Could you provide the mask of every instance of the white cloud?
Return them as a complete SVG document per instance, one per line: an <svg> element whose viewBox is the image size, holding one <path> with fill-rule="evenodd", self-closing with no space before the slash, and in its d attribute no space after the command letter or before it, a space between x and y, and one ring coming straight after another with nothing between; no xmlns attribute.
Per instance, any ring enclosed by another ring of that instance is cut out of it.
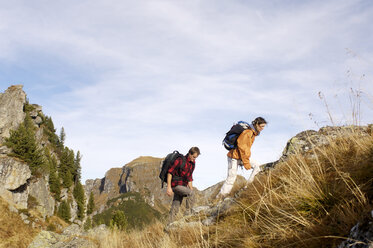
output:
<svg viewBox="0 0 373 248"><path fill-rule="evenodd" d="M0 56L6 69L0 70L0 80L22 81L31 101L43 105L45 114L52 116L56 127L64 126L67 134L67 145L82 152L83 178L103 177L107 169L121 166L140 155L164 156L175 148L185 153L192 145L199 145L202 151L195 177L197 187L206 187L224 178L226 171L226 152L219 143L232 122L242 119L249 121L260 114L269 120L270 125L253 147L253 158L264 163L279 157L286 142L291 136L304 129L315 128L313 121L326 124L325 108L316 93L324 92L337 119L347 115L346 88L359 86L368 96L373 90L371 65L372 45L372 6L363 1L339 1L331 0L280 4L273 2L254 1L249 3L237 1L86 1L57 3L33 2L33 4L8 2L0 9ZM371 108L364 109L365 120L373 120ZM335 94L339 94L339 103L333 103ZM315 116L310 121L309 112ZM347 69L354 74L346 75ZM365 73L365 80L359 79ZM338 111L341 106L345 113Z"/></svg>

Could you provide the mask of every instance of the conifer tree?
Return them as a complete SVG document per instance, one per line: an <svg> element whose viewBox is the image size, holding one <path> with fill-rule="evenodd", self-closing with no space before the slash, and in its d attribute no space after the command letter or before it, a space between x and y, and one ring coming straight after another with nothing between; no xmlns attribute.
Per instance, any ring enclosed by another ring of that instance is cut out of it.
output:
<svg viewBox="0 0 373 248"><path fill-rule="evenodd" d="M64 147L64 146L66 135L63 127L62 127L60 132L59 141L59 145L61 149Z"/></svg>
<svg viewBox="0 0 373 248"><path fill-rule="evenodd" d="M76 183L79 181L80 181L81 177L81 167L80 163L81 159L80 151L78 151L75 158L74 163L74 171L72 172L75 184Z"/></svg>
<svg viewBox="0 0 373 248"><path fill-rule="evenodd" d="M84 225L84 230L86 231L92 228L92 220L89 216L86 220L85 224Z"/></svg>
<svg viewBox="0 0 373 248"><path fill-rule="evenodd" d="M93 192L91 190L90 196L88 202L87 209L87 213L88 215L92 214L95 207L94 198Z"/></svg>
<svg viewBox="0 0 373 248"><path fill-rule="evenodd" d="M44 130L44 132L48 137L49 143L50 141L53 145L58 146L59 138L56 134L55 135L56 130L55 128L51 117L46 116L43 123L44 123L45 127L43 130Z"/></svg>
<svg viewBox="0 0 373 248"><path fill-rule="evenodd" d="M62 201L58 209L57 215L61 218L67 222L69 222L69 221L71 217L71 212L69 204L65 201Z"/></svg>
<svg viewBox="0 0 373 248"><path fill-rule="evenodd" d="M66 188L70 188L73 184L73 177L72 173L74 165L74 152L66 147L65 147L62 152L60 159L60 163L58 173L59 171L59 176L62 180L62 186Z"/></svg>
<svg viewBox="0 0 373 248"><path fill-rule="evenodd" d="M58 201L60 200L60 192L61 194L60 185L60 180L57 175L57 162L55 158L56 157L51 156L49 149L45 148L44 153L48 163L49 171L49 184L51 193L53 194L55 199Z"/></svg>
<svg viewBox="0 0 373 248"><path fill-rule="evenodd" d="M84 217L85 205L84 207L85 198L84 189L79 180L75 185L73 192L74 197L77 203L78 207L77 215L79 219L83 219Z"/></svg>
<svg viewBox="0 0 373 248"><path fill-rule="evenodd" d="M12 155L19 158L23 159L29 166L34 176L37 172L42 173L46 168L44 158L42 151L38 148L35 137L35 133L33 124L31 119L29 115L26 115L24 122L20 124L17 130L10 132L10 137L6 140L5 144L12 149Z"/></svg>
<svg viewBox="0 0 373 248"><path fill-rule="evenodd" d="M118 210L116 211L115 211L110 222L110 227L114 228L115 227L121 230L125 230L127 227L127 219L123 211Z"/></svg>

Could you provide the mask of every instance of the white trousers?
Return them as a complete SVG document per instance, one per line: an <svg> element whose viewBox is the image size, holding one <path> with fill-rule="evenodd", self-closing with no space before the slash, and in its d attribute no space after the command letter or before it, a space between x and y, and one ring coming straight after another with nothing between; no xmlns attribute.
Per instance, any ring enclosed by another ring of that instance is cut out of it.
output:
<svg viewBox="0 0 373 248"><path fill-rule="evenodd" d="M237 177L238 166L242 164L242 161L228 157L228 173L227 178L224 183L218 195L225 196L230 193L233 187L235 181ZM252 170L251 168L251 173L247 181L249 183L253 182L255 175L259 173L260 172L260 168L258 164L254 162L251 162Z"/></svg>
<svg viewBox="0 0 373 248"><path fill-rule="evenodd" d="M238 165L242 163L241 160L239 160L228 157L228 173L227 178L221 188L219 195L225 196L225 195L229 194L233 186L237 176Z"/></svg>

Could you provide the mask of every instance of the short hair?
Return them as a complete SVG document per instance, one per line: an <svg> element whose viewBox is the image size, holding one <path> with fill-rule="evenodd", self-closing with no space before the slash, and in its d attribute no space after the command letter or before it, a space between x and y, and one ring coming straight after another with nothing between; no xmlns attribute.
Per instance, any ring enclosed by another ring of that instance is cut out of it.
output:
<svg viewBox="0 0 373 248"><path fill-rule="evenodd" d="M196 153L199 155L200 155L200 149L197 147L191 147L188 153L192 155Z"/></svg>
<svg viewBox="0 0 373 248"><path fill-rule="evenodd" d="M256 125L267 124L268 122L262 117L257 117L253 122L252 120L252 124L255 126Z"/></svg>

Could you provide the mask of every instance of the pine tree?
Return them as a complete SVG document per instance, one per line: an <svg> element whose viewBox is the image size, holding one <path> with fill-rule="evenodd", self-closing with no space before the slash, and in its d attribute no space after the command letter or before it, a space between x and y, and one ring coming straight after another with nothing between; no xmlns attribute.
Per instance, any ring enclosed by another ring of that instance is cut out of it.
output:
<svg viewBox="0 0 373 248"><path fill-rule="evenodd" d="M61 194L60 185L60 181L57 175L57 162L55 158L51 156L49 150L47 149L45 149L45 154L48 162L49 168L49 173L50 171L49 178L49 184L51 193L53 194L55 199L58 201L60 200L60 192Z"/></svg>
<svg viewBox="0 0 373 248"><path fill-rule="evenodd" d="M70 188L73 184L73 177L72 172L74 165L74 152L66 147L65 147L62 152L60 159L60 163L58 172L59 176L62 180L62 186L66 188Z"/></svg>
<svg viewBox="0 0 373 248"><path fill-rule="evenodd" d="M66 135L63 127L62 127L60 132L59 141L59 147L62 149L64 146Z"/></svg>
<svg viewBox="0 0 373 248"><path fill-rule="evenodd" d="M69 204L65 201L62 201L58 209L57 215L61 218L67 222L69 222L69 221L71 217L71 212Z"/></svg>
<svg viewBox="0 0 373 248"><path fill-rule="evenodd" d="M74 181L76 184L79 180L80 182L81 176L81 167L80 163L81 159L80 151L78 151L75 158L74 163L74 171L72 173L74 180Z"/></svg>
<svg viewBox="0 0 373 248"><path fill-rule="evenodd" d="M46 116L43 123L44 123L45 127L43 130L44 132L48 137L49 143L50 141L52 145L58 146L59 141L59 137L55 134L56 130L55 128L51 117Z"/></svg>
<svg viewBox="0 0 373 248"><path fill-rule="evenodd" d="M87 209L87 213L88 215L92 214L95 207L94 198L93 192L91 190L90 196L88 202Z"/></svg>
<svg viewBox="0 0 373 248"><path fill-rule="evenodd" d="M92 220L89 216L86 220L85 224L84 225L84 230L86 231L92 228Z"/></svg>
<svg viewBox="0 0 373 248"><path fill-rule="evenodd" d="M110 222L110 227L114 228L115 227L121 230L126 230L127 226L127 219L123 211L118 210L116 211L115 211Z"/></svg>
<svg viewBox="0 0 373 248"><path fill-rule="evenodd" d="M83 219L84 217L85 205L84 207L85 198L84 189L79 180L75 185L73 192L74 197L77 203L78 207L77 215L79 219Z"/></svg>
<svg viewBox="0 0 373 248"><path fill-rule="evenodd" d="M42 151L38 148L35 137L35 133L33 124L31 119L27 114L24 121L20 125L17 130L10 132L10 137L6 140L5 144L12 149L12 155L19 158L23 160L29 165L30 169L34 175L45 172L46 168L46 165Z"/></svg>

